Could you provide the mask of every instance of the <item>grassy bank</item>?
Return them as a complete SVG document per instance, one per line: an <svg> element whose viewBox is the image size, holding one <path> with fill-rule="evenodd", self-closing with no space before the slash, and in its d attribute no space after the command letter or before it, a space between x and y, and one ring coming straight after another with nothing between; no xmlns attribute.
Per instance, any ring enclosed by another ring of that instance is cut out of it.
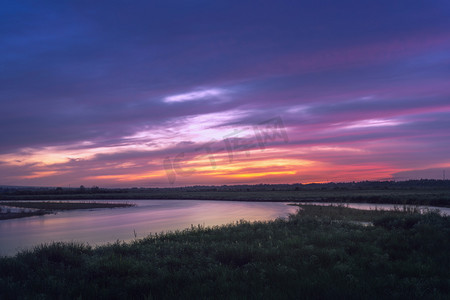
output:
<svg viewBox="0 0 450 300"><path fill-rule="evenodd" d="M23 208L43 209L52 210L66 210L83 209L106 208L110 208L127 207L134 206L134 204L124 203L119 203L97 202L36 202L20 202L2 201L0 204L4 206L9 206Z"/></svg>
<svg viewBox="0 0 450 300"><path fill-rule="evenodd" d="M40 202L36 201L30 202L6 201L0 201L0 205L26 209L27 208L35 210L33 211L22 211L18 212L4 211L0 211L0 220L4 220L8 219L19 218L48 214L66 210L86 209L105 208L112 208L127 207L134 206L134 204L124 203L93 202Z"/></svg>
<svg viewBox="0 0 450 300"><path fill-rule="evenodd" d="M52 213L49 211L39 210L37 211L33 211L29 212L25 211L15 212L0 212L0 220L5 220L12 219L29 217L34 216L38 216L47 214Z"/></svg>
<svg viewBox="0 0 450 300"><path fill-rule="evenodd" d="M86 200L95 199L99 200L154 199L175 199L198 200L252 201L307 202L331 202L354 203L369 203L425 205L438 206L450 206L450 190L322 190L300 191L248 191L244 190L228 191L205 191L170 189L165 190L145 191L137 192L129 191L125 193L114 193L110 192L106 193L86 194L51 194L41 195L37 194L23 195L4 195L0 197L0 205L2 201L21 200Z"/></svg>
<svg viewBox="0 0 450 300"><path fill-rule="evenodd" d="M211 228L194 227L188 230L153 236L127 244L118 243L97 248L76 244L55 244L38 247L32 251L21 252L14 258L0 258L0 299L195 299L204 298L227 299L293 299L298 298L345 299L378 299L382 298L413 299L446 299L450 292L450 218L431 213L422 215L411 212L380 212L358 211L343 207L323 207L303 206L303 210L288 220L253 223L241 222L237 224ZM346 221L372 221L374 226L359 226Z"/></svg>

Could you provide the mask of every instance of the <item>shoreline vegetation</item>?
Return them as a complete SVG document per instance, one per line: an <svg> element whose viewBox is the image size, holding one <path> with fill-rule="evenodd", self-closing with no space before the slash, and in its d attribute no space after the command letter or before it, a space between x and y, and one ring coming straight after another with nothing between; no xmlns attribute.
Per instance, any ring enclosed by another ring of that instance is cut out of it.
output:
<svg viewBox="0 0 450 300"><path fill-rule="evenodd" d="M47 214L52 214L60 211L82 209L111 208L118 208L129 207L134 206L134 204L126 203L118 203L96 202L39 202L35 201L31 202L11 201L0 201L0 205L13 208L18 208L22 209L14 213L11 209L5 208L0 208L0 220L5 220L10 219L44 215ZM31 211L27 211L26 209L32 209Z"/></svg>
<svg viewBox="0 0 450 300"><path fill-rule="evenodd" d="M44 245L20 252L13 257L0 257L0 299L174 299L297 299L446 299L450 293L450 255L450 218L431 211L421 214L414 209L389 211L378 210L366 211L341 206L324 206L300 205L300 210L286 219L251 223L242 221L227 225L210 227L194 226L185 230L152 235L129 243L120 242L98 247L74 243L56 243ZM359 226L356 222L370 222L371 226Z"/></svg>
<svg viewBox="0 0 450 300"><path fill-rule="evenodd" d="M450 207L450 180L411 180L409 181L372 181L337 183L291 184L279 184L200 186L165 188L126 188L122 189L93 187L89 188L82 186L78 188L8 187L0 187L0 201L27 200L112 200L167 199L242 201L269 201L292 202L331 202L354 203L374 203L408 205L420 205Z"/></svg>

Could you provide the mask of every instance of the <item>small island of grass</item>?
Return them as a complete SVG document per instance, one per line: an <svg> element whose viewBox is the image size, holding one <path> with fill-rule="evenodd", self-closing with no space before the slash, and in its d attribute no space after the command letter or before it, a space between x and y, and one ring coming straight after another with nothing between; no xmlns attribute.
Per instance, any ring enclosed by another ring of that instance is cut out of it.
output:
<svg viewBox="0 0 450 300"><path fill-rule="evenodd" d="M17 212L12 212L11 209L4 209L0 210L0 220L4 220L8 219L19 218L42 215L53 213L60 211L82 209L111 208L120 208L134 206L134 204L126 203L98 202L70 202L66 201L62 202L40 201L1 201L0 204L2 206L10 207L21 208L21 210ZM32 209L31 211L27 211L24 209Z"/></svg>

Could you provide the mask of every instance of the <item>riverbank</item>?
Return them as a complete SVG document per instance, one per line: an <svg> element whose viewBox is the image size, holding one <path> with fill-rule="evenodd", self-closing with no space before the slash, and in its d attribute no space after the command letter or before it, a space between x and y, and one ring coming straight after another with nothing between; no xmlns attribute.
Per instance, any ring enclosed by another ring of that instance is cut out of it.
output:
<svg viewBox="0 0 450 300"><path fill-rule="evenodd" d="M286 220L251 223L242 221L236 224L210 228L194 227L188 230L153 236L127 244L120 243L94 248L86 245L57 243L38 247L31 251L23 251L13 258L0 258L0 298L13 299L34 297L38 294L41 298L122 299L238 298L257 299L266 298L289 299L297 298L334 299L338 298L361 299L395 298L400 299L445 299L450 292L450 279L448 275L450 243L450 218L440 216L435 213L417 214L413 211L406 212L360 211L344 207L326 207L302 206L302 211ZM349 221L370 221L374 226L359 226Z"/></svg>
<svg viewBox="0 0 450 300"><path fill-rule="evenodd" d="M164 189L166 190L138 191L129 190L119 193L109 191L90 194L36 194L32 193L27 195L0 195L0 206L3 201L28 200L54 201L63 200L76 200L80 201L95 200L134 200L145 199L170 200L174 199L181 200L210 200L233 201L258 201L281 202L330 202L353 203L373 203L382 204L415 205L433 206L450 207L450 190L433 190L427 189L421 190L417 189L413 190L313 190L302 190L298 191L292 190L267 191L265 190L257 191L237 190L230 191L214 190L196 190Z"/></svg>
<svg viewBox="0 0 450 300"><path fill-rule="evenodd" d="M3 206L15 208L19 208L22 210L15 212L11 211L11 209L0 209L0 220L4 220L17 218L21 218L33 216L37 216L54 213L61 211L83 209L110 208L130 207L135 205L128 203L119 203L97 202L43 202L35 201L31 202L21 201L0 201L0 205ZM30 211L26 211L23 209L33 209Z"/></svg>
<svg viewBox="0 0 450 300"><path fill-rule="evenodd" d="M169 191L114 193L82 194L59 194L39 195L35 194L27 195L16 195L4 196L0 201L0 205L2 201L21 200L114 200L165 199L170 200L174 199L185 200L210 200L233 201L258 201L281 202L330 202L353 203L371 203L386 204L435 206L450 207L450 191L442 191L424 190L420 191L400 190L395 191L389 190L323 191L319 190L315 191L189 191L167 190Z"/></svg>
<svg viewBox="0 0 450 300"><path fill-rule="evenodd" d="M52 213L54 212L42 210L37 210L39 211L27 211L11 212L5 211L7 212L0 212L0 221L3 220L13 219L30 217L35 216L40 216Z"/></svg>

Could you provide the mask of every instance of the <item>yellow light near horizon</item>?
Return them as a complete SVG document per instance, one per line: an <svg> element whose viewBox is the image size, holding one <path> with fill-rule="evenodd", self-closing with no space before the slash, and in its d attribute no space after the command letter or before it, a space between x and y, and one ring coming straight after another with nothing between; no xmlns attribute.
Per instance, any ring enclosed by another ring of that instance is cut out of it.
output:
<svg viewBox="0 0 450 300"><path fill-rule="evenodd" d="M241 178L245 178L260 177L272 175L294 175L297 173L294 171L280 171L278 172L263 172L251 173L235 174L223 175L222 177Z"/></svg>
<svg viewBox="0 0 450 300"><path fill-rule="evenodd" d="M274 167L287 166L293 168L301 166L311 166L317 164L317 162L311 160L293 159L272 159L268 159L254 160L244 161L246 160L230 163L225 161L221 164L217 164L217 169L229 171L234 171L241 170L247 168L261 168ZM210 165L197 166L194 164L190 165L199 170L212 170ZM202 160L198 162L202 162L209 165L209 160Z"/></svg>
<svg viewBox="0 0 450 300"><path fill-rule="evenodd" d="M264 160L242 161L237 163L229 164L218 164L215 169L209 164L207 164L203 159L200 164L196 166L194 162L185 168L192 167L195 171L194 176L207 176L211 178L254 178L270 176L297 175L302 169L321 168L319 162L297 159L268 159Z"/></svg>

